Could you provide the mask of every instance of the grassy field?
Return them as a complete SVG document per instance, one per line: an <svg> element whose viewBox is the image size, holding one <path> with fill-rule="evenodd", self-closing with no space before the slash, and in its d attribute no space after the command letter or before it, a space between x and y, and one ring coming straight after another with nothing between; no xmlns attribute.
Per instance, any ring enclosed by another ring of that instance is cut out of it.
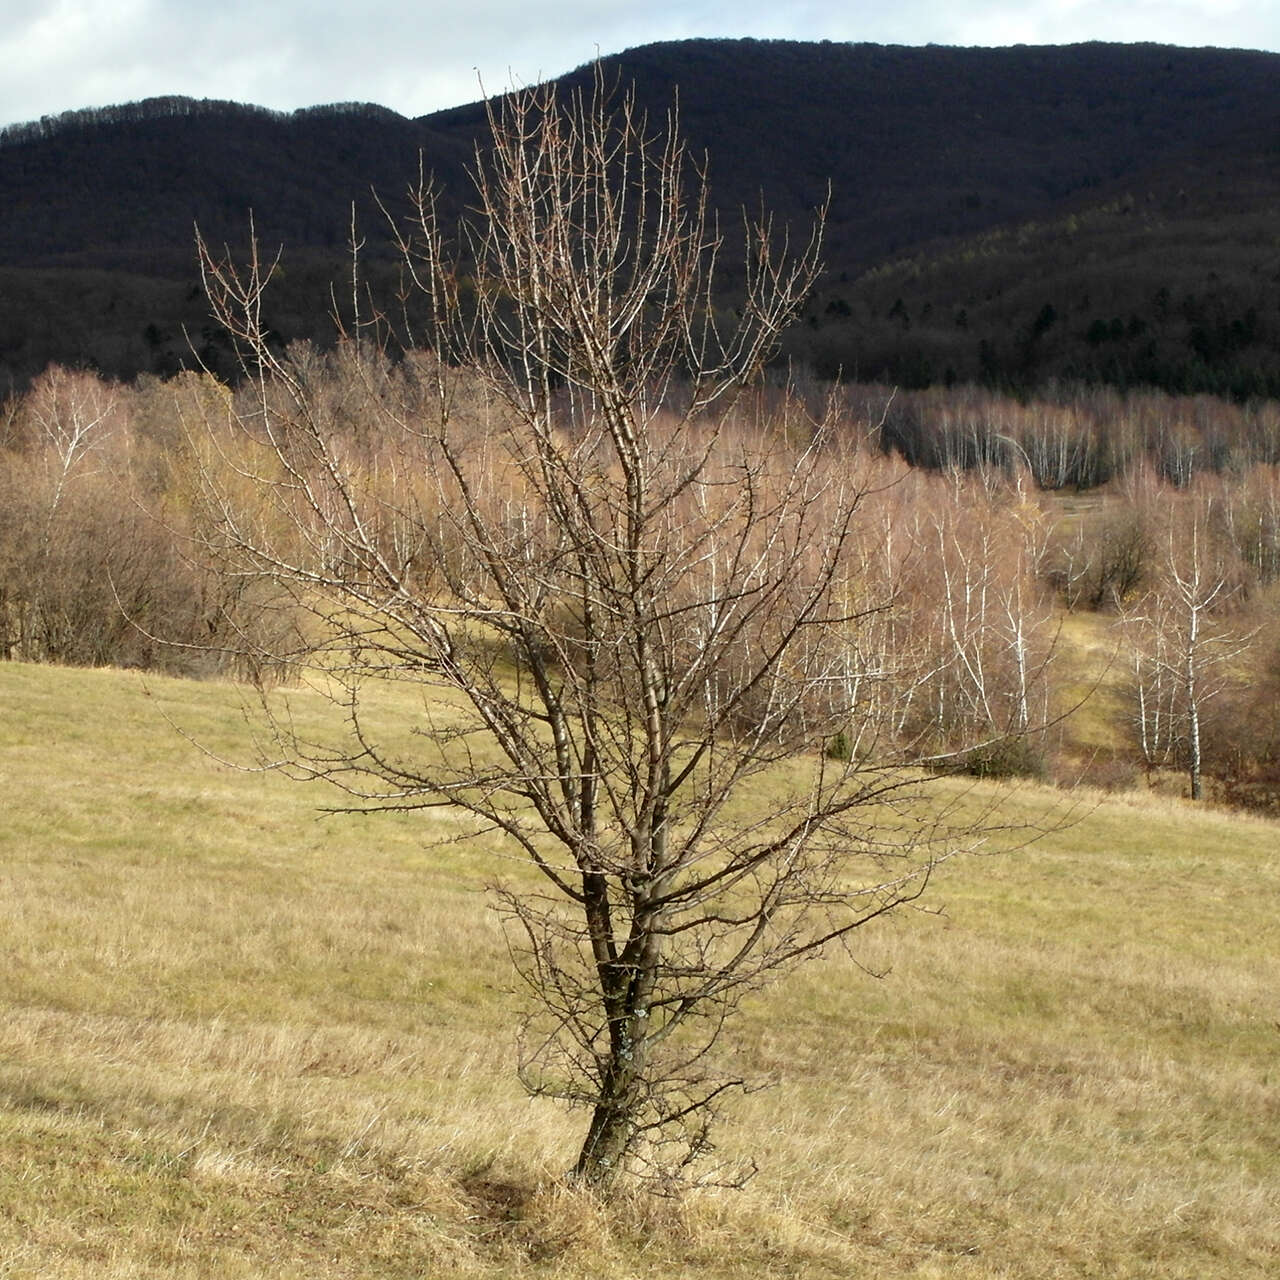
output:
<svg viewBox="0 0 1280 1280"><path fill-rule="evenodd" d="M1139 795L1090 799L1070 824L1020 852L955 860L932 896L945 915L909 914L861 936L856 960L889 973L877 981L845 955L823 960L754 999L735 1028L729 1050L775 1086L737 1102L720 1136L727 1156L756 1155L762 1171L744 1192L695 1192L679 1202L638 1197L605 1207L560 1182L584 1119L525 1097L513 1078L509 965L484 885L512 868L492 850L438 842L452 832L449 817L316 817L324 793L269 773L242 773L196 750L169 722L232 759L251 758L236 692L228 686L0 663L0 949L0 1277L711 1277L1264 1277L1280 1270L1280 826ZM1039 820L1055 797L1026 787L998 794L1009 819ZM290 695L301 725L325 716L315 694ZM410 703L388 699L383 715L411 717Z"/></svg>

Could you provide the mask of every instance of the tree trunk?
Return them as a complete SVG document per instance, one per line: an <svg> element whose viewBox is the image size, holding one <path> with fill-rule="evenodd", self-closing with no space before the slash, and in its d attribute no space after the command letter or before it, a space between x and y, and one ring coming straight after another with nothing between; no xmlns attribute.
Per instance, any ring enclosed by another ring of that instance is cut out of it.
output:
<svg viewBox="0 0 1280 1280"><path fill-rule="evenodd" d="M1191 800L1200 801L1203 795L1200 730L1198 707L1193 701L1190 706L1189 745L1189 771Z"/></svg>
<svg viewBox="0 0 1280 1280"><path fill-rule="evenodd" d="M590 1126L574 1170L575 1177L595 1187L604 1187L611 1183L621 1171L635 1135L644 1071L645 1046L643 1037L638 1038L633 1035L633 1018L628 1014L619 1031L611 1040L610 1058L601 1083Z"/></svg>
<svg viewBox="0 0 1280 1280"><path fill-rule="evenodd" d="M1191 800L1198 801L1202 798L1201 757L1198 676L1200 606L1194 602L1190 612L1188 637L1185 659L1185 680L1188 711L1188 733L1189 767Z"/></svg>

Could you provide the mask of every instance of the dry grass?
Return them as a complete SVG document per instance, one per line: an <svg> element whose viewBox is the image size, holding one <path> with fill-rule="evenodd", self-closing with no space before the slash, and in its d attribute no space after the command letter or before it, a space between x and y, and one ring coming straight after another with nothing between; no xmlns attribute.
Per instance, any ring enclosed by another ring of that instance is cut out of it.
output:
<svg viewBox="0 0 1280 1280"><path fill-rule="evenodd" d="M746 1008L727 1050L778 1086L739 1102L721 1132L726 1156L758 1156L763 1171L744 1193L704 1191L676 1203L639 1198L605 1207L560 1183L581 1119L525 1098L512 1078L508 963L482 885L506 864L451 843L448 818L315 818L321 794L271 774L239 774L194 751L166 724L165 711L215 748L244 755L244 728L228 686L0 665L0 774L7 814L0 840L0 1277L725 1277L1264 1277L1280 1270L1279 828L1162 799L1099 796L1075 823L1027 850L955 863L932 898L946 916L908 915L859 940L858 960L890 972L877 982L842 955L800 971ZM1045 792L990 789L1011 819L1044 813ZM304 691L291 696L302 725L323 719L322 700ZM384 714L407 722L413 704L390 694Z"/></svg>

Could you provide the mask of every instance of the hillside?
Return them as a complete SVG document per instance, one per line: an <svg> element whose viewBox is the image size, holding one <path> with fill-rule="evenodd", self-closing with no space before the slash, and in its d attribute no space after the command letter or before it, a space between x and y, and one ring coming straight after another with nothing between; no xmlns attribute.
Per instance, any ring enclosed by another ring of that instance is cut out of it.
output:
<svg viewBox="0 0 1280 1280"><path fill-rule="evenodd" d="M757 997L729 1032L734 1059L775 1086L738 1102L723 1129L725 1156L757 1156L762 1171L746 1189L602 1206L559 1180L584 1118L522 1094L511 1068L517 993L485 883L525 874L493 841L463 848L439 813L315 819L328 795L268 773L238 773L183 742L174 724L225 758L253 760L238 692L228 684L0 663L0 774L7 782L0 980L0 1255L14 1280L122 1280L126 1277L504 1277L708 1276L715 1280L866 1275L1054 1280L1096 1275L1236 1280L1275 1275L1280 1169L1275 1108L1276 825L1144 797L1085 799L1046 839L1027 849L955 862L929 893L945 916L913 913L858 935L855 959L887 974L878 981L843 954L805 968ZM998 801L1010 821L1044 821L1061 797L979 784L972 798ZM383 690L376 698L379 722L420 717L421 699ZM305 688L288 693L301 732L324 725L323 701Z"/></svg>
<svg viewBox="0 0 1280 1280"><path fill-rule="evenodd" d="M831 191L827 281L791 351L819 367L916 385L960 378L1019 385L1066 377L1248 395L1280 391L1275 284L1280 257L1269 214L1280 191L1280 56L1147 45L985 49L698 40L645 46L606 60L607 70L659 113L678 95L682 124L694 151L709 154L713 197L728 223L761 201L791 225L803 225ZM395 203L423 154L453 210L466 198L465 165L485 120L477 104L410 121L370 104L321 107L286 115L230 104L167 99L7 129L0 143L0 376L25 379L51 359L93 362L110 374L168 370L189 356L182 326L198 336L206 318L193 273L192 224L198 221L213 242L244 243L249 210L265 243L287 245L286 272L272 318L283 338L326 333L327 292L357 203L375 276L380 262L371 187Z"/></svg>

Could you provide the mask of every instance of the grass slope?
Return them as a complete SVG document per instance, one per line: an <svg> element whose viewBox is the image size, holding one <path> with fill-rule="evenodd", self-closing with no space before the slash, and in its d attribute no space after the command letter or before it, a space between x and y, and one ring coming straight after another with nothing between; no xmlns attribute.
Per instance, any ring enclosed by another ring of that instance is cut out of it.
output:
<svg viewBox="0 0 1280 1280"><path fill-rule="evenodd" d="M1265 1277L1280 1268L1280 1008L1276 1007L1280 830L1274 825L1163 801L1108 799L1028 850L955 863L932 898L946 915L911 915L859 940L858 960L890 972L877 982L843 955L815 964L755 999L735 1029L731 1051L778 1086L740 1101L722 1132L726 1155L758 1155L763 1170L746 1191L601 1206L559 1184L582 1119L525 1099L511 1075L511 997L501 935L481 889L505 865L493 851L432 842L450 834L449 818L316 818L323 794L271 774L236 772L183 742L166 715L218 752L251 758L238 696L230 686L0 664L0 779L7 814L0 835L0 1277L515 1277L554 1276ZM1043 816L1048 795L1025 788L998 796L1012 819ZM289 695L302 725L324 719L319 698ZM388 694L384 715L408 720L413 706Z"/></svg>

